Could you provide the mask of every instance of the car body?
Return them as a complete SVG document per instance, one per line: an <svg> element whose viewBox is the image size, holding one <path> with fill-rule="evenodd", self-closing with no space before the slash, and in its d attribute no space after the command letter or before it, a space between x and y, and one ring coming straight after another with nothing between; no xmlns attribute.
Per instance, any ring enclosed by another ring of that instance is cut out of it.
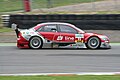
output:
<svg viewBox="0 0 120 80"><path fill-rule="evenodd" d="M35 49L44 48L88 48L92 49L103 48L111 48L111 46L109 44L109 38L106 36L101 34L91 33L87 33L71 24L67 23L59 22L47 22L45 23L41 23L37 25L32 28L23 30L20 30L16 29L17 35L18 35L17 42L17 47L20 48L31 48Z"/></svg>

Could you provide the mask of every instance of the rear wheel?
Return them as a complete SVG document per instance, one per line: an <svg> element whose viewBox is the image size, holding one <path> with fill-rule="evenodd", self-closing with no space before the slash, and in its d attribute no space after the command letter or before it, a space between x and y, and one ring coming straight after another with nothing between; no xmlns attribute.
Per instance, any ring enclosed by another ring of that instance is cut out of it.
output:
<svg viewBox="0 0 120 80"><path fill-rule="evenodd" d="M99 48L101 43L99 38L97 37L90 37L87 42L86 44L87 48L94 49L95 49Z"/></svg>
<svg viewBox="0 0 120 80"><path fill-rule="evenodd" d="M43 42L41 38L37 37L32 37L29 41L29 47L33 49L37 49L42 48Z"/></svg>

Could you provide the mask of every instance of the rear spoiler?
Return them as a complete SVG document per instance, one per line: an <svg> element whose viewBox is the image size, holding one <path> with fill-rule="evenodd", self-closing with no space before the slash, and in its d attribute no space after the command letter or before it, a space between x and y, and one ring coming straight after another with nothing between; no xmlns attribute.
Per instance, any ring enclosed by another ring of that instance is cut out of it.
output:
<svg viewBox="0 0 120 80"><path fill-rule="evenodd" d="M20 31L17 24L13 23L11 26L12 29L15 30L17 38L18 38L19 32L20 34Z"/></svg>

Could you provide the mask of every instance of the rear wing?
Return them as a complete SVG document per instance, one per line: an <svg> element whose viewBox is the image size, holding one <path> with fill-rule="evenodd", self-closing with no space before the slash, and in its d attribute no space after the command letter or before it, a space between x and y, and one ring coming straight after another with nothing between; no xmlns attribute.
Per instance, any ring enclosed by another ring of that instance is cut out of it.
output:
<svg viewBox="0 0 120 80"><path fill-rule="evenodd" d="M13 23L11 26L12 29L15 30L17 38L18 38L19 32L20 34L20 31L17 24Z"/></svg>

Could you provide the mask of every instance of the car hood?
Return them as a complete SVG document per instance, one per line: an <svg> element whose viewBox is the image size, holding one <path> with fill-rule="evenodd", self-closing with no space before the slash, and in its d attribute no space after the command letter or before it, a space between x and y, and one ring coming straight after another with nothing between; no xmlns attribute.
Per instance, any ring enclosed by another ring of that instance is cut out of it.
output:
<svg viewBox="0 0 120 80"><path fill-rule="evenodd" d="M95 33L85 33L85 37L92 36L96 36L100 38L103 37L108 37L106 35Z"/></svg>

